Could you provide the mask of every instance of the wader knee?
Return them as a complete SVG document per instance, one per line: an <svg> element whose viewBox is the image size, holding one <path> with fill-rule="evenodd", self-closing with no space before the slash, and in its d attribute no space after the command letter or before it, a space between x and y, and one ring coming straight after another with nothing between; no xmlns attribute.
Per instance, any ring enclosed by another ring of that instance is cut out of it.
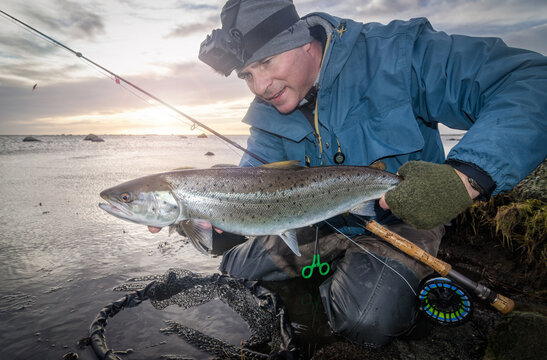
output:
<svg viewBox="0 0 547 360"><path fill-rule="evenodd" d="M305 227L297 230L297 239L302 256L296 256L283 241L279 236L262 236L254 238L225 252L220 267L221 271L232 276L253 280L276 281L285 280L301 276L302 268L310 264L313 259L315 244L316 234L319 236L321 259L325 262L330 262L343 255L349 242L340 239L336 234L320 230L318 235L314 227Z"/></svg>
<svg viewBox="0 0 547 360"><path fill-rule="evenodd" d="M377 347L385 344L394 338L403 334L411 328L415 321L418 309L416 305L417 298L416 293L420 280L416 274L406 266L396 260L380 257L387 265L374 258L369 254L361 252L350 252L338 263L335 273L320 286L321 298L331 326L334 332L346 337L351 340L367 346Z"/></svg>
<svg viewBox="0 0 547 360"><path fill-rule="evenodd" d="M265 241L271 241L274 239L266 239L273 236L266 236L264 237L259 237L249 240L244 243L232 248L224 253L219 269L223 273L235 277L251 280L279 281L291 278L287 273L274 262L270 253L264 246Z"/></svg>

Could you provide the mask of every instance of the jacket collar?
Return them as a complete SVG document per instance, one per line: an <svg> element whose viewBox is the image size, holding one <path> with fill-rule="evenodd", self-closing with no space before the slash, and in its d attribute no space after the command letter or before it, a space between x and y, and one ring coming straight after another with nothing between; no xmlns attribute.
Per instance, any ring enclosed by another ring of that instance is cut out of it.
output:
<svg viewBox="0 0 547 360"><path fill-rule="evenodd" d="M281 114L272 106L256 98L255 98L242 121L247 124L273 134L298 142L305 138L309 134L313 133L313 129L305 117L300 110L296 110L288 114Z"/></svg>

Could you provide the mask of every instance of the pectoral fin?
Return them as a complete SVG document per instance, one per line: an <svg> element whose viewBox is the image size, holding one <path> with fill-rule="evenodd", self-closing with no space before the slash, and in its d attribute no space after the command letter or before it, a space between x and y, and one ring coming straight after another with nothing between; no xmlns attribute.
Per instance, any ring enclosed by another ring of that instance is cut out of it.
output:
<svg viewBox="0 0 547 360"><path fill-rule="evenodd" d="M297 241L296 237L296 233L295 230L287 230L287 231L279 235L287 245L297 256L301 256L301 254L299 250Z"/></svg>
<svg viewBox="0 0 547 360"><path fill-rule="evenodd" d="M376 199L372 200L370 200L363 203L359 204L355 207L349 210L349 212L355 214L363 216L372 216L376 215L375 208Z"/></svg>
<svg viewBox="0 0 547 360"><path fill-rule="evenodd" d="M180 225L189 238L196 249L203 253L208 255L208 251L212 248L212 233L213 229L211 223L205 220L188 219L190 220L184 220L180 222Z"/></svg>

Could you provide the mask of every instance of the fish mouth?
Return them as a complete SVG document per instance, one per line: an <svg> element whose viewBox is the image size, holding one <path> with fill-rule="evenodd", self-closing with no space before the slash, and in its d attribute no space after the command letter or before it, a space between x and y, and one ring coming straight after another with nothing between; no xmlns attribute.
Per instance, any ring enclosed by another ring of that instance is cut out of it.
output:
<svg viewBox="0 0 547 360"><path fill-rule="evenodd" d="M119 218L130 220L132 217L130 212L125 209L116 207L116 206L110 203L104 203L102 202L98 204L100 208L110 214Z"/></svg>

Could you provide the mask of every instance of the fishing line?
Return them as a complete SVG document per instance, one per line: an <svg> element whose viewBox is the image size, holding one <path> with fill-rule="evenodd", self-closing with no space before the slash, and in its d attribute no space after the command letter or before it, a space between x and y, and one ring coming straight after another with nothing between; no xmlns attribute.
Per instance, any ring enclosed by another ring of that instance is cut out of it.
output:
<svg viewBox="0 0 547 360"><path fill-rule="evenodd" d="M126 86L124 82L118 81L116 77L113 76L99 68L95 67L85 61L84 63L88 66L95 71L104 76L114 81L123 88L139 99L149 105L158 105L158 103L151 101L154 99L146 98L135 91L130 87ZM196 124L185 120L178 117L174 114L170 112L165 112L165 115L189 125L192 131L196 129ZM229 146L226 142L222 142L226 147L228 149L240 157L240 155L234 148ZM248 159L246 161L250 166L255 167ZM207 132L212 135L213 134L204 129ZM38 35L32 34L36 36Z"/></svg>
<svg viewBox="0 0 547 360"><path fill-rule="evenodd" d="M398 275L408 286L414 295L417 296L417 294L411 285L404 276L376 255L368 250L345 234L340 230L329 223L328 221L324 220L324 222L337 232L344 236L347 239L355 245L364 251L369 255L384 265Z"/></svg>
<svg viewBox="0 0 547 360"><path fill-rule="evenodd" d="M74 50L60 42L40 31L18 19L1 10L0 13L9 18L11 21L21 25L25 28L39 35L44 39L70 52L86 62L114 77L117 82L122 81L134 89L142 93L180 115L189 120L197 126L205 130L221 139L264 164L268 163L259 156L221 134L171 105L119 75L115 73L86 57L80 52Z"/></svg>

